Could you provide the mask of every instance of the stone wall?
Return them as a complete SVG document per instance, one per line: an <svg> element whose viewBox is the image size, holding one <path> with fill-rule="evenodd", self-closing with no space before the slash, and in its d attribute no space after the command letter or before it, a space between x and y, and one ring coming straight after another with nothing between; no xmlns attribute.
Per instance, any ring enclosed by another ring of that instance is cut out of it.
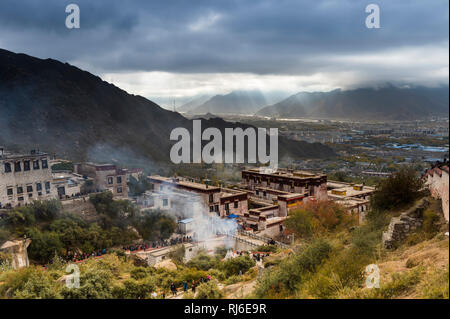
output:
<svg viewBox="0 0 450 319"><path fill-rule="evenodd" d="M428 170L426 174L426 184L429 188L432 196L437 199L441 199L443 213L446 221L449 222L449 179L448 166L444 166L438 169L438 167Z"/></svg>
<svg viewBox="0 0 450 319"><path fill-rule="evenodd" d="M88 196L76 198L64 200L60 201L65 212L77 215L86 221L91 222L98 220L98 216L95 208L93 204L89 200Z"/></svg>
<svg viewBox="0 0 450 319"><path fill-rule="evenodd" d="M383 232L382 239L383 246L387 249L391 249L395 247L396 243L400 242L406 238L410 232L414 231L421 227L423 223L423 214L424 210L428 207L429 203L426 199L421 199L416 205L405 212L401 213L400 216L392 218L387 231Z"/></svg>

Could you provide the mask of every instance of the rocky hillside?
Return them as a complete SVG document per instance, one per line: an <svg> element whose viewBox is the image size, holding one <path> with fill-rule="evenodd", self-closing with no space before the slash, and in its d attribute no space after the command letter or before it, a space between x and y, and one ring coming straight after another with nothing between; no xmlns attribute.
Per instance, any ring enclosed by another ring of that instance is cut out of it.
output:
<svg viewBox="0 0 450 319"><path fill-rule="evenodd" d="M23 54L17 54L0 49L0 145L24 150L37 148L76 160L115 160L128 163L137 162L142 165L148 162L165 164L170 161L169 155L172 143L169 139L171 130L177 127L184 127L191 130L192 122L178 113L166 110L151 101L140 96L132 95L90 73L68 64L50 59L39 59ZM318 157L333 156L333 151L325 145L291 141L280 138L279 143L280 156L303 157ZM217 119L203 121L202 128L216 127L222 130L226 127L239 126Z"/></svg>

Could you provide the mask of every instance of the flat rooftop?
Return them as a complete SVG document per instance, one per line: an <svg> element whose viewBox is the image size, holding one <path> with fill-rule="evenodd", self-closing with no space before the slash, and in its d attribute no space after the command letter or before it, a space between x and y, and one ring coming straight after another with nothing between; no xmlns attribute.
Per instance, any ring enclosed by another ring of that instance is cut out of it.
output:
<svg viewBox="0 0 450 319"><path fill-rule="evenodd" d="M148 179L176 186L193 189L193 190L210 191L220 191L220 187L208 185L205 184L188 181L182 180L181 178L177 178L165 177L158 175L150 175L152 176L148 176Z"/></svg>
<svg viewBox="0 0 450 319"><path fill-rule="evenodd" d="M369 195L376 191L374 187L358 185L347 185L345 186L328 190L328 196L335 198L357 197L360 196Z"/></svg>
<svg viewBox="0 0 450 319"><path fill-rule="evenodd" d="M281 177L296 179L301 179L316 178L325 177L326 175L325 174L317 173L310 172L301 170L292 170L284 169L270 170L265 167L261 167L259 168L255 168L247 169L242 171L244 174L244 172L253 174L257 174L266 176Z"/></svg>
<svg viewBox="0 0 450 319"><path fill-rule="evenodd" d="M0 160L12 160L17 159L28 158L37 157L48 156L48 153L37 151L32 151L29 153L10 153L6 152L0 153Z"/></svg>
<svg viewBox="0 0 450 319"><path fill-rule="evenodd" d="M348 208L356 207L360 205L368 204L369 202L369 200L365 200L356 198L345 198L337 200L336 199L335 203L339 204Z"/></svg>

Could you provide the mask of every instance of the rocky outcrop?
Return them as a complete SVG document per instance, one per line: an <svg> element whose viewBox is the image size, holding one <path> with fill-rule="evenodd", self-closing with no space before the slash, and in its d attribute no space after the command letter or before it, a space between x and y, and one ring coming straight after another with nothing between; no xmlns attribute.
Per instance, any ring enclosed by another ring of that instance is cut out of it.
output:
<svg viewBox="0 0 450 319"><path fill-rule="evenodd" d="M24 239L20 240L9 241L5 242L0 248L4 252L11 254L12 258L12 268L17 269L24 267L29 267L29 261L27 251L27 247L31 244L31 239Z"/></svg>
<svg viewBox="0 0 450 319"><path fill-rule="evenodd" d="M391 249L395 247L396 243L400 242L406 238L410 232L414 231L421 227L423 223L423 213L429 204L429 202L425 199L423 199L414 206L405 212L401 213L400 216L392 218L387 231L383 232L382 239L383 246L387 249Z"/></svg>

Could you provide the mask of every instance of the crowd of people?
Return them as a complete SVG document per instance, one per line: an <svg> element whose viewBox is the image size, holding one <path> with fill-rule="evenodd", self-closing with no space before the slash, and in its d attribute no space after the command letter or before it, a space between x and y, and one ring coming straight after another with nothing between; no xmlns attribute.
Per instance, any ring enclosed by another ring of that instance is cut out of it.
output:
<svg viewBox="0 0 450 319"><path fill-rule="evenodd" d="M190 236L178 236L180 237L175 237L168 240L165 240L151 241L141 244L136 244L125 246L122 247L123 250L132 252L136 251L140 251L144 250L145 251L149 249L161 248L164 247L171 246L183 243L189 243L193 241L193 238Z"/></svg>
<svg viewBox="0 0 450 319"><path fill-rule="evenodd" d="M66 258L69 261L76 262L84 260L89 258L102 256L103 255L107 254L107 249L105 248L99 250L88 253L83 253L69 252Z"/></svg>

